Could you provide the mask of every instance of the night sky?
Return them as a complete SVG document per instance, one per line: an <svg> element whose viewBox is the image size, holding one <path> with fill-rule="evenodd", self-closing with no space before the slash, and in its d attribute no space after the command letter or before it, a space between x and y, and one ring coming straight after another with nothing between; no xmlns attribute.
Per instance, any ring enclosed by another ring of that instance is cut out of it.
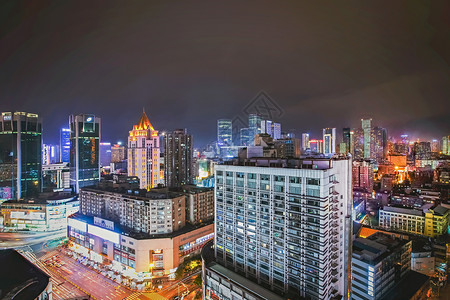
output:
<svg viewBox="0 0 450 300"><path fill-rule="evenodd" d="M102 117L103 141L126 140L127 133L139 119L143 107L156 130L189 128L198 147L216 138L216 119L241 117L245 108L261 90L266 91L281 110L275 119L282 122L283 129L296 129L297 134L307 130L317 137L323 127L357 126L361 117L372 117L374 124L388 128L391 135L405 133L426 138L440 138L450 132L450 1L382 0L348 1L207 1L3 1L0 5L0 111L19 110L39 113L44 119L44 142L57 142L59 128L67 124L69 113L92 113Z"/></svg>

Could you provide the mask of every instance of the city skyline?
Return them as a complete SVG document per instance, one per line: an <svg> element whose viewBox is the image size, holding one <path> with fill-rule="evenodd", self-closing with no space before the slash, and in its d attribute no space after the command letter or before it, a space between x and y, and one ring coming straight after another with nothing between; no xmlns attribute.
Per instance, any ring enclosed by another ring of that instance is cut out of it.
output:
<svg viewBox="0 0 450 300"><path fill-rule="evenodd" d="M51 3L21 8L18 4L2 8L7 14L1 41L6 46L0 56L0 96L3 111L21 110L39 113L44 118L45 140L56 144L59 128L66 126L69 114L90 113L102 117L105 125L103 131L105 140L125 139L137 112L144 106L153 112L152 120L159 129L189 128L199 146L214 140L215 132L213 126L204 127L203 123L212 124L219 118L233 118L239 116L260 90L265 90L285 112L280 120L286 128L296 128L316 134L324 127L353 127L360 118L371 117L384 127L399 130L391 134L420 135L429 138L445 135L450 130L448 102L450 98L449 53L445 51L445 23L441 17L449 10L439 1L433 1L433 6L411 1L405 7L387 2L349 4L338 4L331 1L320 7L310 3L288 3L282 7L270 2L213 4L192 4L195 9L177 9L149 2L138 3L124 10L118 3L89 9L78 3L57 4ZM131 19L113 17L122 14L134 15ZM75 20L83 20L83 26L73 26Z"/></svg>

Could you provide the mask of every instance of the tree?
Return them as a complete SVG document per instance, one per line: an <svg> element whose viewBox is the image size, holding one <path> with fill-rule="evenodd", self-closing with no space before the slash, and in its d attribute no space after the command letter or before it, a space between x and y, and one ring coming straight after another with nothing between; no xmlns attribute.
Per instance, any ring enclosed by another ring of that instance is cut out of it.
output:
<svg viewBox="0 0 450 300"><path fill-rule="evenodd" d="M198 286L201 287L202 285L202 275L200 274L194 279L193 283Z"/></svg>

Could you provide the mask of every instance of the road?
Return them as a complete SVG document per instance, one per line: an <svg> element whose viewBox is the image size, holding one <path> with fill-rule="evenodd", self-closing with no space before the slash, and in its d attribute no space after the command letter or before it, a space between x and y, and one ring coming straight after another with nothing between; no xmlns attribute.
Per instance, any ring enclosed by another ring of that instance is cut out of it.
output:
<svg viewBox="0 0 450 300"><path fill-rule="evenodd" d="M0 232L0 249L15 248L28 245L29 246L40 244L44 244L50 241L65 238L67 235L67 229L58 230L58 231L38 233L31 233L9 232Z"/></svg>

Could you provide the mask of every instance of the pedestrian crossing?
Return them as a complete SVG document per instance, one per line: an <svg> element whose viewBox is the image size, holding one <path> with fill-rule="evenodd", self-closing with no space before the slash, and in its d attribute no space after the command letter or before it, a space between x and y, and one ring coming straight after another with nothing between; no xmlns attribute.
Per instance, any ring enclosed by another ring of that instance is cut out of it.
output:
<svg viewBox="0 0 450 300"><path fill-rule="evenodd" d="M144 294L142 293L133 293L133 294L125 298L125 300L130 300L139 299L140 296Z"/></svg>

